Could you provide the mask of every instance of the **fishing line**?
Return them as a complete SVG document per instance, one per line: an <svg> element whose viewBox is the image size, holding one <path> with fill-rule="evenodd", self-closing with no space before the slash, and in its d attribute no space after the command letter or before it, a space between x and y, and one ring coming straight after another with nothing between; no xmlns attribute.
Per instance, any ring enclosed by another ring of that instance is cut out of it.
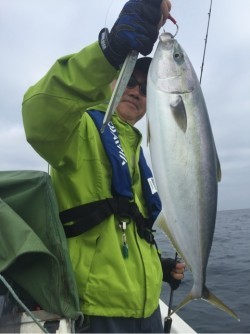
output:
<svg viewBox="0 0 250 334"><path fill-rule="evenodd" d="M107 20L110 13L110 11L113 5L114 1L115 0L112 0L109 5L107 9L106 15L105 18L104 27L108 26L107 25Z"/></svg>
<svg viewBox="0 0 250 334"><path fill-rule="evenodd" d="M110 4L108 6L104 22L104 27L107 27L107 22L111 9L112 8L114 4L114 0L111 0ZM109 40L107 39L106 41L111 49L112 51L112 48L110 44L109 45ZM118 13L117 15L119 15Z"/></svg>
<svg viewBox="0 0 250 334"><path fill-rule="evenodd" d="M204 66L205 57L206 53L206 49L208 37L209 27L211 14L212 6L212 0L211 0L210 4L210 8L208 14L208 18L207 29L206 33L205 42L203 56L201 68L200 79L200 85L201 83L202 77Z"/></svg>

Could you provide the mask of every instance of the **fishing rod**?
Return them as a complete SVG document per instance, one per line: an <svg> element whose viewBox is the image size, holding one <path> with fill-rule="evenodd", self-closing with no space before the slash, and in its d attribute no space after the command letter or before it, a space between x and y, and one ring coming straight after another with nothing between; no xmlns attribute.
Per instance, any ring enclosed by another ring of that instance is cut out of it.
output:
<svg viewBox="0 0 250 334"><path fill-rule="evenodd" d="M166 318L164 320L164 333L170 333L172 323L171 312L173 301L173 296L174 290L171 286L169 301L168 306L168 314ZM175 263L177 263L178 258L178 254L176 251L175 256Z"/></svg>
<svg viewBox="0 0 250 334"><path fill-rule="evenodd" d="M204 67L204 63L206 51L207 42L208 38L209 27L211 14L212 6L212 0L211 0L210 4L210 8L208 14L208 18L207 29L206 33L205 42L203 56L201 68L200 79L200 83L201 85L202 76Z"/></svg>

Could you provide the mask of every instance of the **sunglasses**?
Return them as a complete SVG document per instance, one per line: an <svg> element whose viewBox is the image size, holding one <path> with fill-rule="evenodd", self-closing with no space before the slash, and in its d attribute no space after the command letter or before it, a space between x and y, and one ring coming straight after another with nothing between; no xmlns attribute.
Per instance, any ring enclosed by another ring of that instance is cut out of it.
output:
<svg viewBox="0 0 250 334"><path fill-rule="evenodd" d="M139 86L139 90L140 94L146 97L147 84L146 82L140 83L137 81L136 77L132 75L129 80L127 86L127 88L133 88L138 85Z"/></svg>

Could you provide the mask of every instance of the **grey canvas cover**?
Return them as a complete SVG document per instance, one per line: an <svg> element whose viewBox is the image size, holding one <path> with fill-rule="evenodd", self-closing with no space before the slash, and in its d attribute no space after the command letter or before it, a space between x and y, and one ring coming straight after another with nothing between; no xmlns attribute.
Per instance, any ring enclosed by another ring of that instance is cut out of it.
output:
<svg viewBox="0 0 250 334"><path fill-rule="evenodd" d="M77 319L80 314L79 302L76 284L68 253L67 242L62 225L59 219L57 204L50 177L47 173L39 171L2 171L0 174L0 273L10 282L16 284L34 299L41 308L49 312L58 314L73 319Z"/></svg>

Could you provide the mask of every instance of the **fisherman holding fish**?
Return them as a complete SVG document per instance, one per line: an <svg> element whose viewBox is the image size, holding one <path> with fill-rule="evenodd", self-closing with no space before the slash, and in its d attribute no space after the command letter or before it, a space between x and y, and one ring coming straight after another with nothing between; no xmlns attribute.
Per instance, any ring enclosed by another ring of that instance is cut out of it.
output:
<svg viewBox="0 0 250 334"><path fill-rule="evenodd" d="M85 317L83 332L146 332L159 333L163 331L159 306L159 299L163 280L169 283L172 289L177 289L184 276L185 265L174 260L161 258L153 234L153 225L161 209L161 203L153 183L152 174L146 163L141 147L141 134L133 125L146 114L146 96L147 74L151 58L143 57L137 60L135 68L115 113L102 134L100 130L111 93L111 88L127 55L131 50L135 50L146 56L151 52L158 36L159 29L167 20L172 4L167 0L130 0L125 5L110 32L105 28L100 32L98 40L77 53L58 59L46 75L25 94L23 104L23 119L27 140L33 147L51 166L51 175L57 198L61 218L68 241L69 252L78 288L81 310Z"/></svg>

